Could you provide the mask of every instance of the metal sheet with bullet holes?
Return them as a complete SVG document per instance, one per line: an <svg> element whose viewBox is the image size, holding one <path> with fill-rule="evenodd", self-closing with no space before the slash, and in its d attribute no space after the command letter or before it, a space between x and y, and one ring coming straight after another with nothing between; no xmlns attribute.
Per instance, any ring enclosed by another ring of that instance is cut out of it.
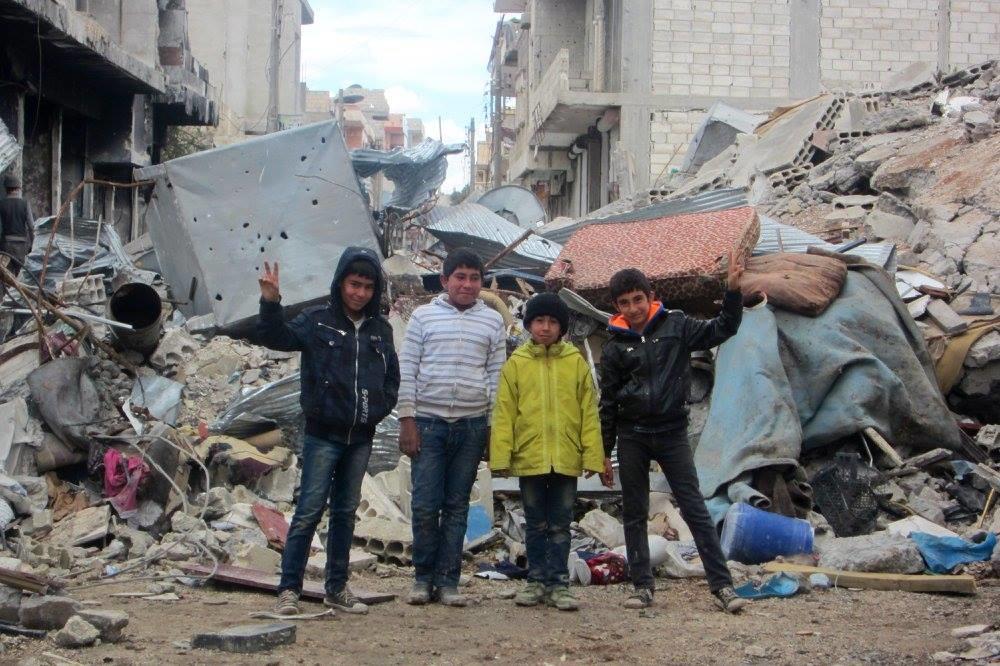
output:
<svg viewBox="0 0 1000 666"><path fill-rule="evenodd" d="M336 122L330 121L291 129L180 158L135 172L135 179L156 181L146 220L159 265L183 313L189 317L213 313L220 329L234 332L250 327L258 312L259 295L257 279L265 260L281 264L282 303L288 308L321 302L328 296L334 269L343 249L350 245L379 248L369 209Z"/></svg>

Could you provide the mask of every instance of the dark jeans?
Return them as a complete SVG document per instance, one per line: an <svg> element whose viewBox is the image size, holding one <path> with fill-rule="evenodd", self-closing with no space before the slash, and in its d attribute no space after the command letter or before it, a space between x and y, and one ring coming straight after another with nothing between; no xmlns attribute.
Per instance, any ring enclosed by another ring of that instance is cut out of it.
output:
<svg viewBox="0 0 1000 666"><path fill-rule="evenodd" d="M282 570L279 591L289 589L301 592L305 568L313 537L327 504L330 510L326 557L326 593L334 593L347 585L349 558L361 488L371 452L371 442L356 442L349 446L344 441L305 435L303 440L302 475L298 502L291 523L282 557Z"/></svg>
<svg viewBox="0 0 1000 666"><path fill-rule="evenodd" d="M519 482L525 514L526 547L529 567L528 581L541 583L550 589L559 586L569 586L568 561L570 549L570 526L573 516L573 508L577 485L577 478L552 472L542 475L520 477Z"/></svg>
<svg viewBox="0 0 1000 666"><path fill-rule="evenodd" d="M411 462L411 504L413 539L413 561L416 581L439 587L456 587L459 582L471 491L486 444L488 423L484 416L460 419L452 423L438 418L417 417L415 421L419 431L421 444L420 452Z"/></svg>
<svg viewBox="0 0 1000 666"><path fill-rule="evenodd" d="M710 588L714 592L733 583L720 547L718 535L711 520L699 487L692 451L688 443L686 429L682 427L674 431L653 433L639 433L626 428L618 430L618 452L623 500L624 527L630 575L635 587L654 588L654 581L650 566L647 526L649 506L649 468L651 459L657 461L664 472L682 516L692 533L705 569Z"/></svg>

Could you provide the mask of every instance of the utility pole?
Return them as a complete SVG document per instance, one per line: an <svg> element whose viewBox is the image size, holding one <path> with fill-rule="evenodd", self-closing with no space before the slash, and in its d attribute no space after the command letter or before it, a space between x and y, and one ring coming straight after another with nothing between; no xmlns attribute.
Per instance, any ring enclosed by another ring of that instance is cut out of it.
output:
<svg viewBox="0 0 1000 666"><path fill-rule="evenodd" d="M443 143L443 138L442 121L441 116L438 116L439 136L439 141Z"/></svg>
<svg viewBox="0 0 1000 666"><path fill-rule="evenodd" d="M477 152L475 129L475 122L474 117L470 118L469 132L469 136L468 140L470 149L470 173L469 190L470 194L475 188L476 180Z"/></svg>
<svg viewBox="0 0 1000 666"><path fill-rule="evenodd" d="M491 88L493 107L492 124L492 164L491 169L493 187L498 187L502 184L501 163L501 128L503 120L502 71L501 53L499 47L499 25L494 42L494 52L493 63L494 69Z"/></svg>
<svg viewBox="0 0 1000 666"><path fill-rule="evenodd" d="M282 22L283 0L272 0L272 10L270 55L268 71L269 85L268 110L266 132L270 133L278 131L279 127L279 78L281 47L280 43Z"/></svg>

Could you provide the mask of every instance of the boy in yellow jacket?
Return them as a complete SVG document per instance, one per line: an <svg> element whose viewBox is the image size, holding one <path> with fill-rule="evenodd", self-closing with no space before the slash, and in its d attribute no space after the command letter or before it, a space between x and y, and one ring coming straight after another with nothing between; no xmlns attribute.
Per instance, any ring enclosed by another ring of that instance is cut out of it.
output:
<svg viewBox="0 0 1000 666"><path fill-rule="evenodd" d="M583 472L601 474L603 484L610 488L614 479L610 461L604 455L597 408L596 392L588 364L574 345L560 341L568 326L568 309L554 293L542 293L531 298L526 306L524 325L533 338L515 351L502 370L493 414L490 457L492 471L518 476L526 520L526 546L529 570L527 587L515 597L515 602L522 606L533 606L544 602L561 610L576 610L580 605L568 588L568 560L570 548L570 527L578 477Z"/></svg>

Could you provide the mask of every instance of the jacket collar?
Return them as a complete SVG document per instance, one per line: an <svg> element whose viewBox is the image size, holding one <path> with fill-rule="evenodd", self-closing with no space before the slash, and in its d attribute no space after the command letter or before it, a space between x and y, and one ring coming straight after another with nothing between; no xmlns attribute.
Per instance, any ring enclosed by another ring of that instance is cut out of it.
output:
<svg viewBox="0 0 1000 666"><path fill-rule="evenodd" d="M667 311L660 301L651 301L647 316L647 320L642 330L638 332L631 329L628 322L622 314L616 314L610 318L608 328L610 332L632 337L641 337L665 315Z"/></svg>
<svg viewBox="0 0 1000 666"><path fill-rule="evenodd" d="M442 293L433 299L432 303L436 305L447 309L456 313L475 311L487 307L482 299L477 299L473 305L462 311L449 302L447 293Z"/></svg>
<svg viewBox="0 0 1000 666"><path fill-rule="evenodd" d="M576 349L573 345L561 340L550 346L548 350L542 345L538 345L530 339L518 348L514 353L521 356L536 358L544 357L547 355L552 358L564 356Z"/></svg>

